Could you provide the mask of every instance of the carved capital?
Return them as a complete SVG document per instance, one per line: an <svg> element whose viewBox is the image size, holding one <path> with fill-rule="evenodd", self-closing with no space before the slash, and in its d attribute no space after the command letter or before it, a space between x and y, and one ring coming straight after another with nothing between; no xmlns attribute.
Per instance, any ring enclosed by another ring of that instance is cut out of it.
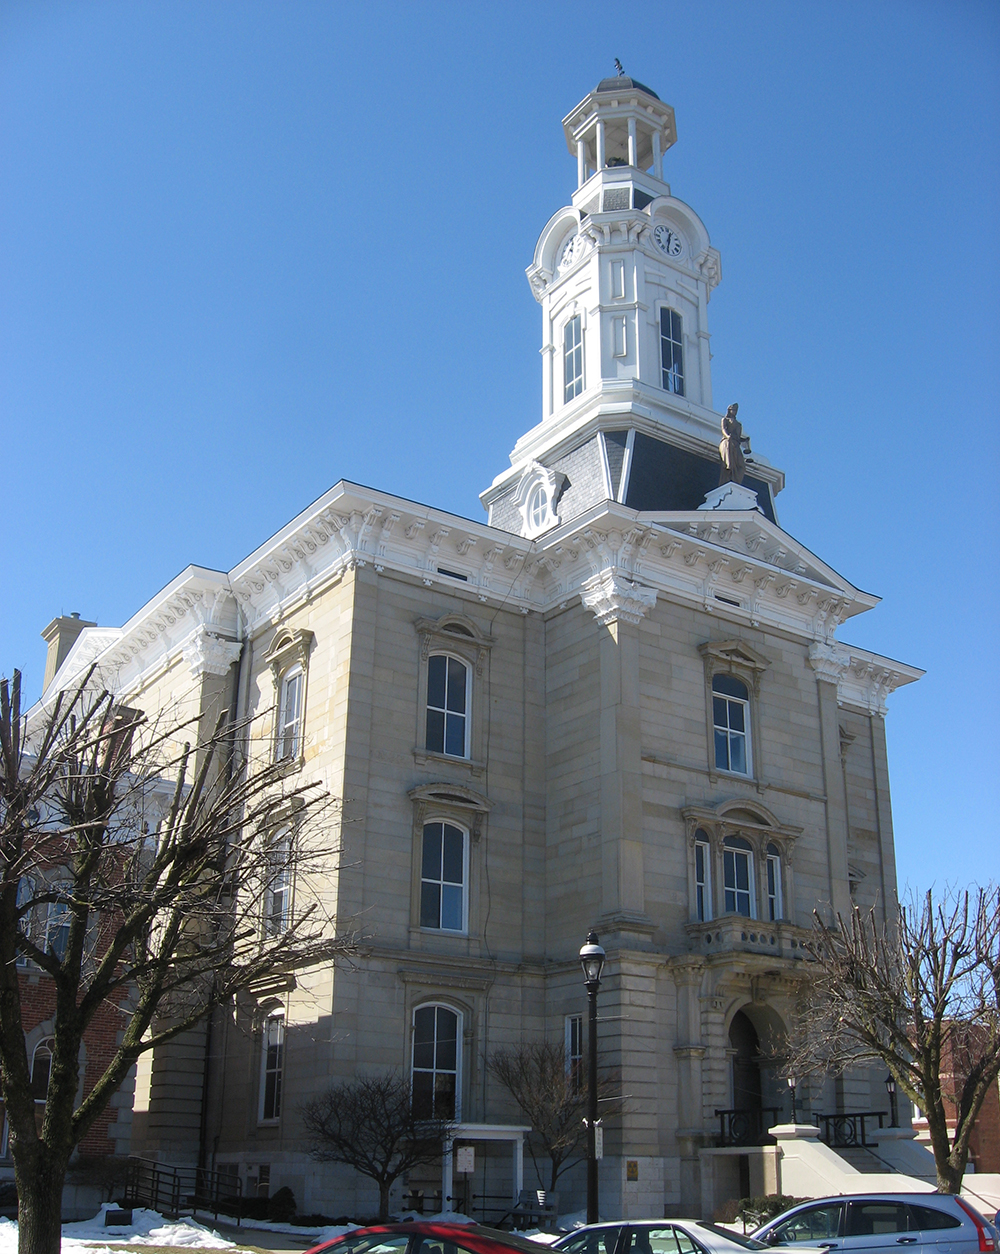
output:
<svg viewBox="0 0 1000 1254"><path fill-rule="evenodd" d="M656 603L656 589L634 583L606 568L582 584L581 600L584 607L592 611L601 625L608 625L621 619L635 626Z"/></svg>
<svg viewBox="0 0 1000 1254"><path fill-rule="evenodd" d="M184 647L183 656L195 678L205 674L222 677L227 674L232 664L238 660L242 646L239 641L227 640L209 631L202 625Z"/></svg>
<svg viewBox="0 0 1000 1254"><path fill-rule="evenodd" d="M850 663L850 655L848 651L836 645L817 642L811 645L809 651L809 661L818 678L825 681L837 684L847 669Z"/></svg>

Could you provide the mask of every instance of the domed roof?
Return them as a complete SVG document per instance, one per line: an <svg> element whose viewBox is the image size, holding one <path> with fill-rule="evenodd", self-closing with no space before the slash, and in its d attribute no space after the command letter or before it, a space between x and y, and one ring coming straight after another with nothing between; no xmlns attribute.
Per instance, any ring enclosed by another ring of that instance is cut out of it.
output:
<svg viewBox="0 0 1000 1254"><path fill-rule="evenodd" d="M623 75L601 79L595 90L595 94L614 92L619 94L632 89L640 90L659 102L659 96L649 88L631 77Z"/></svg>

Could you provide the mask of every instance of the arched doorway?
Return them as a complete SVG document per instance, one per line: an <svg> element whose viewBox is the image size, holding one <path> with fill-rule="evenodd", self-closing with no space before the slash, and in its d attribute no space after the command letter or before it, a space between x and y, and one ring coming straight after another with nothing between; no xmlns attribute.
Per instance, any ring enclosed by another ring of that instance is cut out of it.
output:
<svg viewBox="0 0 1000 1254"><path fill-rule="evenodd" d="M733 1108L737 1111L759 1111L762 1106L762 1094L760 1064L760 1040L756 1029L751 1021L743 1011L738 1011L733 1017L729 1031L732 1065L732 1090Z"/></svg>

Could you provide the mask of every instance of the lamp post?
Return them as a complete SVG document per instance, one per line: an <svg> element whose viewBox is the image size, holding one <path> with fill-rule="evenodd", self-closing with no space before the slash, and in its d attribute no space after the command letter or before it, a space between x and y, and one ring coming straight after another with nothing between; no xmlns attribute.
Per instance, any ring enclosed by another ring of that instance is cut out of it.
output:
<svg viewBox="0 0 1000 1254"><path fill-rule="evenodd" d="M605 951L599 944L599 937L592 930L580 952L580 960L583 971L585 987L588 995L589 1029L588 1064L588 1108L587 1123L588 1143L587 1166L587 1223L599 1222L598 1181L598 1164L596 1148L597 1122L597 996L605 959Z"/></svg>
<svg viewBox="0 0 1000 1254"><path fill-rule="evenodd" d="M793 1074L786 1076L786 1081L790 1092L791 1104L791 1124L796 1124L796 1097L797 1077Z"/></svg>
<svg viewBox="0 0 1000 1254"><path fill-rule="evenodd" d="M890 1107L890 1127L898 1127L898 1114L896 1090L896 1081L892 1074L886 1076L885 1085L889 1097Z"/></svg>

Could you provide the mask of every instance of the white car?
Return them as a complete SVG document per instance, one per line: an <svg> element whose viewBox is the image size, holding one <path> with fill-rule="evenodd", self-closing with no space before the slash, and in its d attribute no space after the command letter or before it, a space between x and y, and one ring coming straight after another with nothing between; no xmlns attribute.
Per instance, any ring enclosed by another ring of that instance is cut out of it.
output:
<svg viewBox="0 0 1000 1254"><path fill-rule="evenodd" d="M760 1251L768 1248L764 1243L709 1222L693 1219L622 1221L594 1224L576 1230L559 1239L550 1248L570 1254L745 1254L749 1251ZM815 1245L812 1254L824 1254ZM804 1254L800 1247L796 1254Z"/></svg>

